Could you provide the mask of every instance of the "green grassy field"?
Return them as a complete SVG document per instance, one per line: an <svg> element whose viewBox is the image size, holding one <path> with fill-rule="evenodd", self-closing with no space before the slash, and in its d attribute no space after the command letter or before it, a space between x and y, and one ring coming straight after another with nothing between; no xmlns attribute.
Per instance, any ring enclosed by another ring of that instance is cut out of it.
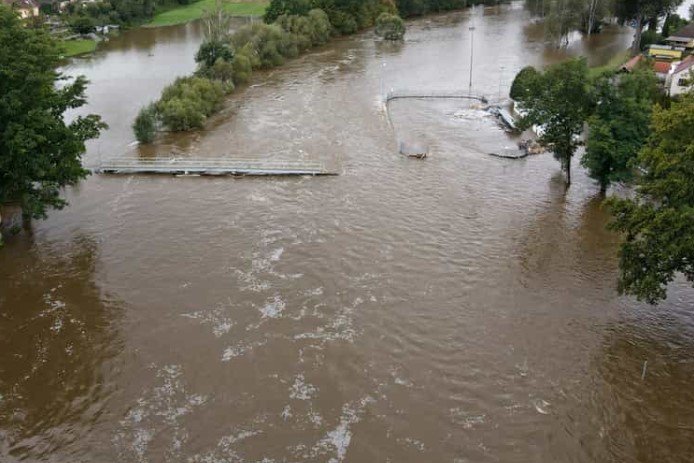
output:
<svg viewBox="0 0 694 463"><path fill-rule="evenodd" d="M151 22L147 23L145 27L156 27L180 24L201 18L204 14L204 12L213 9L216 0L200 0L196 2L188 5L184 5L161 11L155 15ZM234 16L259 16L263 15L268 4L266 1L258 0L259 1L237 2L223 1L223 7L225 11Z"/></svg>
<svg viewBox="0 0 694 463"><path fill-rule="evenodd" d="M83 54L92 52L96 49L97 45L97 41L80 39L78 40L71 40L61 41L60 44L64 51L64 57L70 57Z"/></svg>
<svg viewBox="0 0 694 463"><path fill-rule="evenodd" d="M589 73L591 77L596 77L606 71L614 71L623 64L630 58L630 50L626 50L614 56L604 65L590 68Z"/></svg>

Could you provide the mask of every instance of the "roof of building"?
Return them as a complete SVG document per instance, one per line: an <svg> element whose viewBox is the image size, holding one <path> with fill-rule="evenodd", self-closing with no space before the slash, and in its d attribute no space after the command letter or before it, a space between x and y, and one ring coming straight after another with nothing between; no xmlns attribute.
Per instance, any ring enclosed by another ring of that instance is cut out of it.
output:
<svg viewBox="0 0 694 463"><path fill-rule="evenodd" d="M621 69L627 71L632 71L639 64L643 57L644 56L639 54L633 57L629 60L623 65L622 65Z"/></svg>
<svg viewBox="0 0 694 463"><path fill-rule="evenodd" d="M667 74L670 72L671 64L670 62L662 61L655 61L653 64L653 70L658 74Z"/></svg>
<svg viewBox="0 0 694 463"><path fill-rule="evenodd" d="M691 55L686 58L680 63L677 66L672 73L676 74L687 70L694 66L694 56Z"/></svg>
<svg viewBox="0 0 694 463"><path fill-rule="evenodd" d="M694 39L694 22L687 25L680 29L669 37L668 40L678 38L683 39L681 38Z"/></svg>

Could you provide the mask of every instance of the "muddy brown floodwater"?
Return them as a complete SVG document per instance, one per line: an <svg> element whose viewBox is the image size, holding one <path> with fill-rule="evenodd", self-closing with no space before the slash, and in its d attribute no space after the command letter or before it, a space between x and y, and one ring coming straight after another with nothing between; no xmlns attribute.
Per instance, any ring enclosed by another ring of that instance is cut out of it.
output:
<svg viewBox="0 0 694 463"><path fill-rule="evenodd" d="M557 164L548 154L515 161L488 157L489 149L515 143L484 114L460 102L399 100L392 103L393 134L380 104L381 88L465 89L468 84L469 25L476 25L474 87L491 95L506 92L514 73L527 64L540 65L582 53L598 64L628 44L630 31L611 28L589 40L576 39L564 53L544 46L540 31L518 4L476 9L411 21L404 45L375 44L370 32L340 40L254 80L254 85L234 94L227 109L204 132L167 137L141 154L315 158L335 165L342 175L328 178L91 177L67 193L72 205L12 238L0 252L0 461L69 462L686 462L694 455L694 292L681 279L671 284L668 300L655 309L616 294L618 237L604 230L609 216L600 206L596 188L577 166L575 182L567 193ZM176 75L192 71L192 56L201 39L198 25L128 31L88 59L74 61L64 71L89 77L89 110L103 115L112 128L89 147L86 163L135 151L129 126L136 111ZM397 155L397 138L408 136L430 144L431 158L416 162Z"/></svg>

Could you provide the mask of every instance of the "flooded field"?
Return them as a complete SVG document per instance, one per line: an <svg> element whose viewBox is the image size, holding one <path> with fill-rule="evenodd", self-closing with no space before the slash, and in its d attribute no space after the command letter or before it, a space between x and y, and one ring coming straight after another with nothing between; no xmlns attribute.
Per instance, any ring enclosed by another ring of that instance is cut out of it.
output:
<svg viewBox="0 0 694 463"><path fill-rule="evenodd" d="M194 69L193 55L202 38L198 25L127 31L91 58L72 62L64 71L90 78L88 111L103 115L111 129L89 146L86 164L122 154L308 159L326 161L342 175L326 178L91 177L67 193L71 206L8 241L0 253L0 461L91 462L621 462L688 462L694 452L694 291L682 281L672 283L668 300L655 309L616 294L618 237L604 230L610 216L601 207L596 188L577 165L573 186L566 193L558 163L548 154L515 161L490 157L489 150L516 144L487 114L461 101L394 100L389 124L381 101L384 88L459 90L469 85L470 25L475 24L473 88L492 96L507 93L512 77L522 66L547 64L580 53L599 65L629 44L631 31L610 27L601 35L573 41L567 51L550 48L518 3L411 20L403 45L376 43L370 31L335 42L255 79L252 86L239 90L204 132L164 136L154 147L138 149L129 127L140 106L156 98L165 84ZM399 138L425 141L432 151L424 162L397 155Z"/></svg>

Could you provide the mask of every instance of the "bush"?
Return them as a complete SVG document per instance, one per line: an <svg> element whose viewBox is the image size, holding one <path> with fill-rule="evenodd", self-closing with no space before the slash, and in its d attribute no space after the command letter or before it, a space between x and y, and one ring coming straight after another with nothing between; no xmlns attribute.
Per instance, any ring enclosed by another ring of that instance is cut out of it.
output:
<svg viewBox="0 0 694 463"><path fill-rule="evenodd" d="M212 67L220 59L230 62L233 61L233 52L229 45L220 41L214 40L209 40L202 43L195 56L195 61L204 68Z"/></svg>
<svg viewBox="0 0 694 463"><path fill-rule="evenodd" d="M274 23L280 16L287 15L292 15L303 16L307 15L311 8L311 2L308 0L271 0L271 1L266 10L264 16L265 23L270 24Z"/></svg>
<svg viewBox="0 0 694 463"><path fill-rule="evenodd" d="M195 128L202 128L207 117L217 111L223 103L226 87L220 82L201 77L187 77L177 79L174 83L165 88L159 101L156 105L156 110L162 123L169 129L173 131L183 131Z"/></svg>
<svg viewBox="0 0 694 463"><path fill-rule="evenodd" d="M387 40L402 40L405 33L405 26L403 21L399 16L384 12L379 15L376 21L376 27L375 31L377 35Z"/></svg>
<svg viewBox="0 0 694 463"><path fill-rule="evenodd" d="M232 61L233 73L233 82L238 85L249 81L252 74L253 62L253 52L250 46L246 46L237 51L233 63Z"/></svg>
<svg viewBox="0 0 694 463"><path fill-rule="evenodd" d="M136 137L139 142L144 144L152 142L156 134L157 116L156 108L154 104L150 104L140 110L134 122L132 127Z"/></svg>
<svg viewBox="0 0 694 463"><path fill-rule="evenodd" d="M71 30L79 34L86 34L90 33L94 31L96 27L96 20L89 16L78 16L71 20L70 25Z"/></svg>

